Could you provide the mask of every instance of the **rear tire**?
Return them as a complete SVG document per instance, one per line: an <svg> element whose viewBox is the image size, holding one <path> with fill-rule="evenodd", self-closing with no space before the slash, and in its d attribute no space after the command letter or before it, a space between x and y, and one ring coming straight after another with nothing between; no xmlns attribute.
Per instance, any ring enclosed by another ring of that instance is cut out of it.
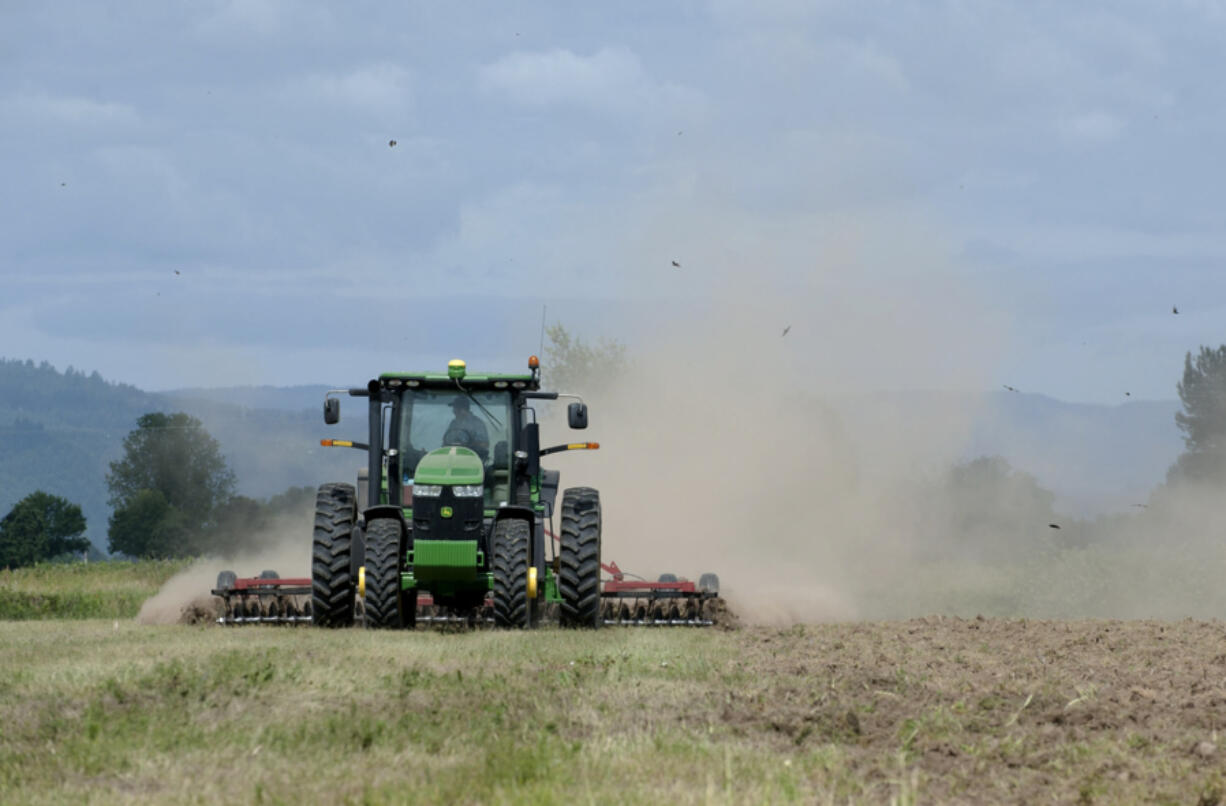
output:
<svg viewBox="0 0 1226 806"><path fill-rule="evenodd" d="M356 582L351 572L351 533L356 518L355 491L352 485L341 483L328 483L320 486L317 493L312 555L312 616L314 625L325 627L347 627L353 624Z"/></svg>
<svg viewBox="0 0 1226 806"><path fill-rule="evenodd" d="M494 623L496 627L509 628L524 628L529 626L529 610L527 594L527 574L531 535L530 525L525 521L513 518L506 518L497 522L494 529L492 542Z"/></svg>
<svg viewBox="0 0 1226 806"><path fill-rule="evenodd" d="M559 621L562 626L592 628L600 626L600 604L601 508L598 490L586 487L566 489L563 496L562 509L561 544L559 558L558 588L561 599Z"/></svg>
<svg viewBox="0 0 1226 806"><path fill-rule="evenodd" d="M406 601L416 601L416 591L400 591L402 556L401 524L396 520L383 518L368 524L365 534L365 577L366 585L364 609L366 627L375 628L398 629L415 626L416 610L403 607Z"/></svg>

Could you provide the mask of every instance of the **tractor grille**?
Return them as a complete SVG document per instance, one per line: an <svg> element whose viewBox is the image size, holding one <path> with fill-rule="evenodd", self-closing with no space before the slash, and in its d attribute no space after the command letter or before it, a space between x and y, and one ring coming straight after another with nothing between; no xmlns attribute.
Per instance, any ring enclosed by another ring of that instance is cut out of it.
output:
<svg viewBox="0 0 1226 806"><path fill-rule="evenodd" d="M414 495L412 503L414 539L439 540L475 540L482 534L483 518L483 497L459 498L454 495L451 487L444 486L439 497L423 497ZM444 518L442 514L443 507L451 507L452 517Z"/></svg>

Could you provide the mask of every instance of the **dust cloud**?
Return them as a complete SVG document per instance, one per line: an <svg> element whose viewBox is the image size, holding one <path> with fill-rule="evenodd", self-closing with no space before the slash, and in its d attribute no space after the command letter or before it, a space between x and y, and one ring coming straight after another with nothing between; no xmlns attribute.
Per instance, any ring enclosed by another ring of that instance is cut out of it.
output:
<svg viewBox="0 0 1226 806"><path fill-rule="evenodd" d="M724 592L742 619L770 623L853 619L873 614L872 593L905 572L915 555L914 525L920 518L922 482L962 456L975 414L966 395L950 396L950 404L908 417L869 405L876 390L981 390L990 387L994 351L1007 339L1007 328L981 311L965 273L922 230L901 226L885 246L863 234L834 237L831 243L778 243L733 254L684 261L693 298L630 342L634 361L626 376L608 384L596 374L581 391L591 405L590 439L602 442L599 455L564 454L551 463L563 471L563 487L587 483L602 490L605 557L649 579L668 571L693 579L707 571L719 574ZM547 443L566 425L551 423ZM950 317L950 305L970 313Z"/></svg>
<svg viewBox="0 0 1226 806"><path fill-rule="evenodd" d="M224 570L232 570L240 577L255 577L265 570L276 570L281 577L310 577L310 553L313 510L305 509L300 512L281 515L271 520L265 528L251 534L247 547L231 556L205 557L193 562L190 566L167 581L157 593L143 604L137 616L138 624L164 624L210 622L220 614L220 600L208 594L216 585L218 573Z"/></svg>
<svg viewBox="0 0 1226 806"><path fill-rule="evenodd" d="M562 471L562 486L589 485L602 490L605 559L651 580L664 571L693 579L715 571L733 608L747 622L774 624L946 614L1047 617L1212 615L1226 599L1203 569L1226 567L1222 550L1206 539L1173 554L1171 534L1192 535L1215 523L1211 504L1182 503L1082 529L1052 530L1050 502L1041 495L1012 495L976 503L972 518L965 492L956 496L947 483L952 467L967 459L982 393L999 385L994 371L1012 338L1009 317L989 304L975 273L908 213L840 217L775 225L740 221L715 211L704 231L670 213L630 262L662 264L631 274L637 287L658 288L675 304L645 303L636 328L603 334L628 342L633 364L622 378L603 378L598 371L575 385L592 407L586 438L601 442L600 454L563 453L548 463ZM545 444L566 440L561 417L546 420ZM676 269L657 256L684 252L676 243L696 245ZM916 406L897 406L899 394Z"/></svg>

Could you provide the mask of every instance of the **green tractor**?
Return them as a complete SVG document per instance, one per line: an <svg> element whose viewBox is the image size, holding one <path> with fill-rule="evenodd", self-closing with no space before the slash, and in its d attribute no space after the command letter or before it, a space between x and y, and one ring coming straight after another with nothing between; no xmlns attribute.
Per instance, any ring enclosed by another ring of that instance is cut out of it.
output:
<svg viewBox="0 0 1226 806"><path fill-rule="evenodd" d="M548 614L564 626L595 628L601 624L601 505L598 490L582 487L565 490L560 503L561 529L556 538L551 528L559 486L559 472L541 468L541 457L560 451L599 448L589 441L542 448L534 403L572 397L567 418L571 429L587 428L588 406L576 396L541 390L539 362L534 355L525 374L469 374L464 361L451 360L446 372L384 373L362 388L330 391L324 401L324 421L331 426L340 420L340 395L368 398L368 441L322 440L322 445L365 450L368 460L355 485L329 482L318 489L312 553L311 620L324 627L352 626L359 610L366 627L413 628L419 620L489 621L502 628L533 628Z"/></svg>

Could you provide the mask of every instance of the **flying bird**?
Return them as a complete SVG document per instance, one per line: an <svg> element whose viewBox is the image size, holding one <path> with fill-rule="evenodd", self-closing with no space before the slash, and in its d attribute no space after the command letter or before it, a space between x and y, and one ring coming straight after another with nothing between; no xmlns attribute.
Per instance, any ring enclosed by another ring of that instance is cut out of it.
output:
<svg viewBox="0 0 1226 806"><path fill-rule="evenodd" d="M1060 525L1055 523L1050 523L1048 524L1049 528L1058 530L1061 529Z"/></svg>
<svg viewBox="0 0 1226 806"><path fill-rule="evenodd" d="M62 187L66 187L67 182L61 182L60 185Z"/></svg>
<svg viewBox="0 0 1226 806"><path fill-rule="evenodd" d="M790 331L791 327L791 325L787 325L783 330L781 336L781 337L785 337Z"/></svg>
<svg viewBox="0 0 1226 806"><path fill-rule="evenodd" d="M388 144L389 148L394 147L397 145L397 141L393 139L392 139L388 141Z"/></svg>
<svg viewBox="0 0 1226 806"><path fill-rule="evenodd" d="M180 270L174 270L174 274L176 275L180 275L181 274Z"/></svg>
<svg viewBox="0 0 1226 806"><path fill-rule="evenodd" d="M1126 396L1130 396L1132 394L1128 391L1126 391L1125 394Z"/></svg>
<svg viewBox="0 0 1226 806"><path fill-rule="evenodd" d="M1002 387L1011 392L1018 392L1020 391L1016 388L1009 385L1002 385L1004 386Z"/></svg>
<svg viewBox="0 0 1226 806"><path fill-rule="evenodd" d="M671 263L673 267L680 268L681 264L677 261L672 259Z"/></svg>
<svg viewBox="0 0 1226 806"><path fill-rule="evenodd" d="M1177 306L1173 306L1172 311L1173 314L1179 314L1179 310L1178 310Z"/></svg>

